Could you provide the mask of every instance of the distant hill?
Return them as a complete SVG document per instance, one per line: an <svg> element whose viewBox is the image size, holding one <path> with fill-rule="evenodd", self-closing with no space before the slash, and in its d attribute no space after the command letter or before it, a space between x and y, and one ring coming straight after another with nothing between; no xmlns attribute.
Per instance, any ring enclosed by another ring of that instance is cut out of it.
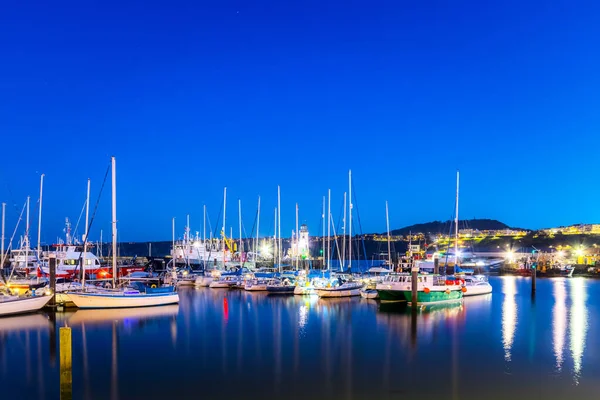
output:
<svg viewBox="0 0 600 400"><path fill-rule="evenodd" d="M454 221L435 221L427 223L417 224L390 231L392 235L408 235L410 232L415 233L426 233L439 234L443 233L448 234ZM491 219L472 219L468 220L459 220L459 229L493 230L513 229L511 227L499 221Z"/></svg>

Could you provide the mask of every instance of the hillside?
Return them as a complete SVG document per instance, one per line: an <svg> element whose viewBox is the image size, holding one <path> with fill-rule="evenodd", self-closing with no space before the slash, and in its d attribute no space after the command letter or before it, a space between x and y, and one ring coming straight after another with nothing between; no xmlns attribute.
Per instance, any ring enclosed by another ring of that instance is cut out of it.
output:
<svg viewBox="0 0 600 400"><path fill-rule="evenodd" d="M436 221L413 225L390 231L391 235L408 235L410 232L415 233L448 234L454 222L449 220L447 221ZM511 227L499 221L491 219L472 219L468 220L459 220L459 229L493 230L513 229Z"/></svg>

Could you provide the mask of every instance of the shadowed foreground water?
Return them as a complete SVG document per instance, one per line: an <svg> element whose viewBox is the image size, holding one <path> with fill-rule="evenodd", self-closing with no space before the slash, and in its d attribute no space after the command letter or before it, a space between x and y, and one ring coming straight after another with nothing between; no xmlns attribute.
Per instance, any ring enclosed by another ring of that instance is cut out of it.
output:
<svg viewBox="0 0 600 400"><path fill-rule="evenodd" d="M73 346L73 399L221 399L226 398L263 399L414 399L433 396L437 399L597 399L600 392L600 328L596 317L600 301L600 281L573 278L539 279L535 301L530 296L530 279L516 277L492 277L493 295L466 299L462 305L439 307L413 315L406 309L359 298L327 299L294 296L287 297L220 289L181 289L181 305L155 308L116 310L84 310L56 314L55 322L50 314L37 314L0 319L0 388L3 399L59 399L58 351L53 326L71 325Z"/></svg>

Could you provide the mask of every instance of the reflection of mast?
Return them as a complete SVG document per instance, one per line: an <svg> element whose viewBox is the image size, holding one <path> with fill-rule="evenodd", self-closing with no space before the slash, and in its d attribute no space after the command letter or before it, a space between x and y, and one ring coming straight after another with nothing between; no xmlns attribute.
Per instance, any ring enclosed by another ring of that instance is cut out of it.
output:
<svg viewBox="0 0 600 400"><path fill-rule="evenodd" d="M85 322L82 322L82 336L83 358L83 366L85 393L86 399L91 398L89 373L88 355L87 348L87 338L85 326Z"/></svg>
<svg viewBox="0 0 600 400"><path fill-rule="evenodd" d="M572 303L571 304L569 330L570 336L570 347L573 360L573 378L576 385L578 385L581 373L583 353L585 348L585 344L587 331L587 314L586 299L587 295L586 290L585 281L578 279L570 279Z"/></svg>
<svg viewBox="0 0 600 400"><path fill-rule="evenodd" d="M111 400L118 400L118 348L117 334L116 323L117 322L113 321L112 326L112 353L111 376Z"/></svg>
<svg viewBox="0 0 600 400"><path fill-rule="evenodd" d="M502 332L503 346L505 353L505 361L510 362L511 360L511 352L517 325L517 305L515 300L516 292L516 282L514 277L507 277L503 279L503 286L504 300L502 306Z"/></svg>
<svg viewBox="0 0 600 400"><path fill-rule="evenodd" d="M566 290L564 281L560 280L553 280L553 289L555 301L552 313L553 321L552 325L553 331L553 343L554 353L556 360L556 370L561 373L563 361L563 353L567 323Z"/></svg>

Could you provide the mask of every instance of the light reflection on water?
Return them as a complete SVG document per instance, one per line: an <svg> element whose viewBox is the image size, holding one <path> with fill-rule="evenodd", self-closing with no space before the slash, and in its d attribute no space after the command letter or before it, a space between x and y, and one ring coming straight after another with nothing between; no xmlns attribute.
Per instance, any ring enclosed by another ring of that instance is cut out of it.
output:
<svg viewBox="0 0 600 400"><path fill-rule="evenodd" d="M38 314L0 319L0 384L8 398L17 398L25 390L38 399L55 399L58 392L58 371L54 328L68 324L73 331L73 399L162 399L172 397L174 389L179 398L210 398L240 397L252 399L413 398L425 396L459 399L480 399L482 393L498 393L500 398L544 395L544 399L590 398L599 388L593 377L600 355L585 350L600 344L599 336L591 322L590 302L600 301L587 293L591 287L600 288L600 282L580 279L539 279L534 312L529 294L530 280L523 278L499 277L490 279L495 294L465 299L462 305L441 305L414 313L402 306L381 304L360 298L320 299L316 297L280 296L205 288L182 290L180 306L127 310L81 310L57 315L55 325L48 315ZM524 373L502 374L506 363L510 363L512 371ZM564 355L567 340L571 357ZM430 385L432 376L439 377L435 385ZM565 386L564 377L572 383Z"/></svg>

